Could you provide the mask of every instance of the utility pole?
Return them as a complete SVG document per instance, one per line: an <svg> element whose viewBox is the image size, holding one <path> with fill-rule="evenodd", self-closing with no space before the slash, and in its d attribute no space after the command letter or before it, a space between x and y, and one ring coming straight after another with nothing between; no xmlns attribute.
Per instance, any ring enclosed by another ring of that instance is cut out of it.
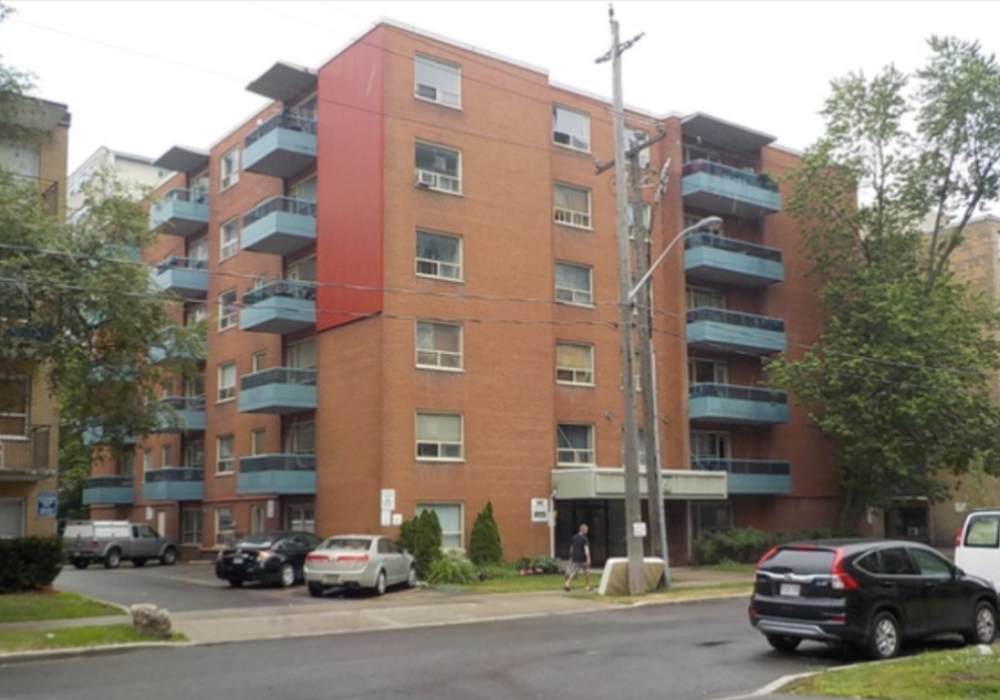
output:
<svg viewBox="0 0 1000 700"><path fill-rule="evenodd" d="M625 154L624 106L620 55L643 36L640 34L625 44L620 43L618 22L614 17L613 6L608 6L612 37L610 52L597 60L598 64L611 59L613 78L613 123L615 151L615 173L617 238L619 258L619 299L621 342L621 378L623 398L624 486L629 591L632 596L646 592L643 552L643 545L638 463L633 358L632 305L629 297L632 285L631 260L628 238L629 231L626 187Z"/></svg>

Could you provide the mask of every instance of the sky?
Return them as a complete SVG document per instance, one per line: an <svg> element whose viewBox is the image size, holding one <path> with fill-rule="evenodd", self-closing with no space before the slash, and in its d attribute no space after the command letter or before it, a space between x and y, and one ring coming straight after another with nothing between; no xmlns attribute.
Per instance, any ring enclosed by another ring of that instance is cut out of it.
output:
<svg viewBox="0 0 1000 700"><path fill-rule="evenodd" d="M16 12L0 25L0 61L34 74L36 96L68 105L72 114L69 166L72 171L101 146L155 158L175 144L206 149L267 102L244 87L279 60L316 68L384 17L547 70L551 81L611 99L611 64L594 62L611 47L607 3L593 0L437 0L380 1L298 0L46 1L2 0ZM869 75L891 63L908 72L922 65L929 54L926 39L933 34L980 40L988 53L1000 48L1000 2L816 0L624 0L613 4L623 40L646 33L623 57L625 104L657 114L703 112L773 135L781 145L802 151L822 134L821 110L832 80L860 70Z"/></svg>

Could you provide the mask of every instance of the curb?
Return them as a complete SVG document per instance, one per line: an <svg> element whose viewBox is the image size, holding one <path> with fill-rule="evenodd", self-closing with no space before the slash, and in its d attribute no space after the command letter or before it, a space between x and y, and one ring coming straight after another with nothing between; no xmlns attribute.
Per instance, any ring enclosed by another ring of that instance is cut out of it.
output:
<svg viewBox="0 0 1000 700"><path fill-rule="evenodd" d="M162 649L197 646L190 642L139 642L128 644L106 645L90 647L74 648L66 648L30 651L0 653L0 667L14 663L25 663L37 661L57 660L67 658L102 656L137 650Z"/></svg>

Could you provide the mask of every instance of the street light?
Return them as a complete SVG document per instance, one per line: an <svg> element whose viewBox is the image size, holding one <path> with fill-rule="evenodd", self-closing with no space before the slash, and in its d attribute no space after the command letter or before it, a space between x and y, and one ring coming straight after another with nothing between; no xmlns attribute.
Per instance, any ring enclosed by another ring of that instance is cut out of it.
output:
<svg viewBox="0 0 1000 700"><path fill-rule="evenodd" d="M713 229L717 230L722 223L722 218L715 216L712 216L702 219L693 225L683 230L672 239L635 285L629 293L627 299L631 303L635 296L648 281L652 274L665 258L675 244L680 240L690 233L700 229Z"/></svg>

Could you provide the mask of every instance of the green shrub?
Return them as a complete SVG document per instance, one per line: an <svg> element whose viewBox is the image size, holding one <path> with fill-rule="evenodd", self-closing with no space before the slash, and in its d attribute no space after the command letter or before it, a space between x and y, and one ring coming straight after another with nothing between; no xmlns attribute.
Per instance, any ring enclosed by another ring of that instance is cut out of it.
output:
<svg viewBox="0 0 1000 700"><path fill-rule="evenodd" d="M509 564L494 564L490 565L477 567L478 580L482 581L511 578L515 577L519 575L520 570Z"/></svg>
<svg viewBox="0 0 1000 700"><path fill-rule="evenodd" d="M38 590L51 585L60 571L64 555L61 539L57 537L43 537L33 536L4 540L0 540L0 594L6 593Z"/></svg>
<svg viewBox="0 0 1000 700"><path fill-rule="evenodd" d="M541 555L532 557L523 556L516 560L513 565L518 572L524 574L545 574L560 573L559 560Z"/></svg>
<svg viewBox="0 0 1000 700"><path fill-rule="evenodd" d="M415 518L416 522L412 553L415 559L418 574L422 579L427 580L433 563L442 558L442 532L439 520L435 512L431 510L425 510Z"/></svg>
<svg viewBox="0 0 1000 700"><path fill-rule="evenodd" d="M433 585L470 585L479 581L475 566L460 553L453 551L448 551L430 564L426 580Z"/></svg>
<svg viewBox="0 0 1000 700"><path fill-rule="evenodd" d="M695 542L693 548L693 557L696 564L704 565L727 562L744 563L755 563L779 540L775 535L753 528L736 528L715 533Z"/></svg>
<svg viewBox="0 0 1000 700"><path fill-rule="evenodd" d="M468 554L471 562L477 566L483 566L500 564L503 560L503 549L499 529L494 517L491 501L488 501L485 507L477 516L472 529Z"/></svg>
<svg viewBox="0 0 1000 700"><path fill-rule="evenodd" d="M418 526L417 517L409 520L405 520L400 526L399 533L399 537L397 541L398 546L412 554L415 550L415 543L417 528Z"/></svg>

